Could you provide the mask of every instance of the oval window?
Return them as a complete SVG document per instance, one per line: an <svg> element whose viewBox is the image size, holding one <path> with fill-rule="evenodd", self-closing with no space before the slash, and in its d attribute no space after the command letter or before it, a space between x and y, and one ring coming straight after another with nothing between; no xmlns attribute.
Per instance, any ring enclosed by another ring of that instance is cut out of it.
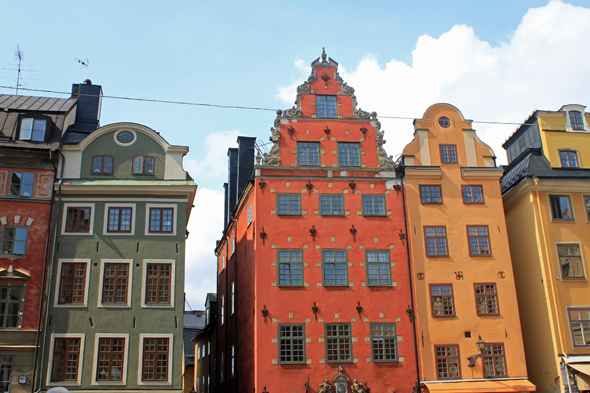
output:
<svg viewBox="0 0 590 393"><path fill-rule="evenodd" d="M440 116L439 121L440 126L446 128L450 126L450 120L446 117L441 117Z"/></svg>
<svg viewBox="0 0 590 393"><path fill-rule="evenodd" d="M129 143L133 141L134 137L133 133L132 133L128 131L122 131L117 134L117 140L122 143Z"/></svg>

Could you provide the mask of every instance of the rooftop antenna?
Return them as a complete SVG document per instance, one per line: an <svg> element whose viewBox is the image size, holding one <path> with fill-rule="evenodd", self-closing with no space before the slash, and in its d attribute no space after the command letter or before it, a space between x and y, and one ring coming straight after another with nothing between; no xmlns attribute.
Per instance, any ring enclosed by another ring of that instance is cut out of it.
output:
<svg viewBox="0 0 590 393"><path fill-rule="evenodd" d="M16 95L18 95L18 89L20 85L21 73L21 64L24 57L24 54L20 49L19 45L17 45L17 49L15 55L15 60L18 60L18 72L16 88Z"/></svg>
<svg viewBox="0 0 590 393"><path fill-rule="evenodd" d="M24 59L24 53L20 49L18 44L15 53L15 60L18 61L18 64L5 64L7 65L16 66L16 69L6 68L1 68L4 70L10 70L12 71L17 70L16 91L16 95L18 95L18 91L19 87L25 86L27 84L21 84L22 79L23 81L22 72L25 71L29 72L33 72L36 70L28 69L29 66L23 65L22 63Z"/></svg>
<svg viewBox="0 0 590 393"><path fill-rule="evenodd" d="M85 81L87 78L87 72L89 64L89 60L87 58L84 60L82 60L77 58L75 59L80 65L81 63L81 68L84 68L85 72Z"/></svg>

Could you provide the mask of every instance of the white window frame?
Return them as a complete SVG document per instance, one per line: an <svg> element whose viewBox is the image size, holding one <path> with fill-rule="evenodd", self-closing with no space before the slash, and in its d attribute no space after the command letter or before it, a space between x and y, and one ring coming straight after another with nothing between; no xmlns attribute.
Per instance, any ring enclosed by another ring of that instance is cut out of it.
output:
<svg viewBox="0 0 590 393"><path fill-rule="evenodd" d="M136 209L136 203L105 203L104 208L104 213L103 236L131 236L135 235ZM131 232L108 232L109 214L109 208L131 208L132 212L131 223Z"/></svg>
<svg viewBox="0 0 590 393"><path fill-rule="evenodd" d="M234 315L235 307L235 281L232 281L231 286L231 311L230 315Z"/></svg>
<svg viewBox="0 0 590 393"><path fill-rule="evenodd" d="M138 364L138 380L136 384L146 386L161 386L172 385L172 370L173 370L172 366L174 358L174 342L173 344L174 334L157 334L141 333L139 337ZM151 382L142 380L143 368L143 357L144 339L147 338L169 338L168 374L168 381L157 381Z"/></svg>
<svg viewBox="0 0 590 393"><path fill-rule="evenodd" d="M567 132L588 132L589 128L587 122L585 110L585 106L572 104L570 105L565 105L561 108L565 111L566 123L565 127ZM571 124L569 111L575 111L580 112L582 118L584 130L574 130Z"/></svg>
<svg viewBox="0 0 590 393"><path fill-rule="evenodd" d="M91 259L73 258L59 258L58 262L56 278L56 285L54 295L54 307L59 308L86 308L88 304L88 299L90 276L91 263ZM58 304L60 294L59 290L60 290L61 279L62 265L64 263L86 263L86 274L85 283L84 304Z"/></svg>
<svg viewBox="0 0 590 393"><path fill-rule="evenodd" d="M61 235L68 236L92 236L94 228L94 219L96 208L95 203L89 203L81 202L79 203L64 203L63 211L62 216L62 220ZM89 230L88 232L66 232L67 217L68 207L87 207L91 209L90 217Z"/></svg>
<svg viewBox="0 0 590 393"><path fill-rule="evenodd" d="M134 259L101 259L100 264L100 271L98 292L97 307L100 308L130 308L132 299L133 267ZM103 305L102 302L103 288L104 272L105 264L108 263L116 263L121 264L126 263L129 265L128 274L127 303L124 305Z"/></svg>
<svg viewBox="0 0 590 393"><path fill-rule="evenodd" d="M82 371L83 367L85 338L85 334L63 333L52 333L51 335L50 348L47 367L48 367L46 379L46 386L81 386ZM58 338L80 338L80 347L78 367L78 373L76 381L58 381L52 382L51 379L53 364L54 356L54 352L55 340Z"/></svg>
<svg viewBox="0 0 590 393"><path fill-rule="evenodd" d="M150 203L146 203L145 224L145 236L176 236L178 223L177 204L168 204ZM173 208L173 225L172 232L150 232L150 208Z"/></svg>
<svg viewBox="0 0 590 393"><path fill-rule="evenodd" d="M94 340L94 360L92 374L92 385L97 386L125 386L127 382L128 354L129 356L129 334L125 333L96 333ZM122 381L97 381L97 374L98 360L99 346L100 338L124 338L125 340L122 374Z"/></svg>
<svg viewBox="0 0 590 393"><path fill-rule="evenodd" d="M169 259L143 259L142 271L143 269L142 278L141 305L142 308L174 308L175 298L175 260ZM170 304L168 305L161 304L157 305L147 305L145 302L146 287L147 271L147 263L167 263L171 264L171 283Z"/></svg>
<svg viewBox="0 0 590 393"><path fill-rule="evenodd" d="M572 282L587 281L587 270L585 264L585 259L584 259L582 243L574 241L566 242L568 241L563 241L559 242L555 242L554 245L555 257L557 269L557 274L562 283L568 282ZM559 245L577 245L580 251L580 255L581 263L584 275L579 277L568 277L564 278L562 271L561 264L559 256Z"/></svg>
<svg viewBox="0 0 590 393"><path fill-rule="evenodd" d="M225 321L225 311L224 313L225 306L224 295L222 295L221 298L220 319L220 325L223 326Z"/></svg>

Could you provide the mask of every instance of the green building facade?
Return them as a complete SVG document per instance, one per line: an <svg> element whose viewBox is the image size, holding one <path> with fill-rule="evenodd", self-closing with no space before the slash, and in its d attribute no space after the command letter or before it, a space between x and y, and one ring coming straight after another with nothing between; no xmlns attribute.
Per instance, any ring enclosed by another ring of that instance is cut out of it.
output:
<svg viewBox="0 0 590 393"><path fill-rule="evenodd" d="M182 388L182 362L185 250L186 228L197 186L182 167L183 158L189 147L169 145L157 132L144 126L131 123L118 123L99 128L80 142L64 145L59 179L55 186L54 244L49 269L49 294L40 380L43 391L61 385L72 391L141 391L180 392Z"/></svg>

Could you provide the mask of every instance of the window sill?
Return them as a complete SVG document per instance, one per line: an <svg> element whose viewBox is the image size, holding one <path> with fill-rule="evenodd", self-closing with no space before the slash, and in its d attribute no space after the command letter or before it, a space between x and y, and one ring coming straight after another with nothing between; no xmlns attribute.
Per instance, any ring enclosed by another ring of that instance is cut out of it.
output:
<svg viewBox="0 0 590 393"><path fill-rule="evenodd" d="M54 307L59 308L85 308L88 306L85 304L74 304L64 303L62 304L58 304L54 305Z"/></svg>
<svg viewBox="0 0 590 393"><path fill-rule="evenodd" d="M399 363L399 359L385 360L378 360L372 359L372 363Z"/></svg>
<svg viewBox="0 0 590 393"><path fill-rule="evenodd" d="M277 213L278 216L300 216L303 214L301 213Z"/></svg>
<svg viewBox="0 0 590 393"><path fill-rule="evenodd" d="M447 254L445 255L426 255L427 258L447 258L450 256Z"/></svg>
<svg viewBox="0 0 590 393"><path fill-rule="evenodd" d="M574 223L577 221L574 219L553 219L552 217L551 222L564 223Z"/></svg>
<svg viewBox="0 0 590 393"><path fill-rule="evenodd" d="M20 259L24 259L26 256L26 254L0 254L0 258L12 260Z"/></svg>
<svg viewBox="0 0 590 393"><path fill-rule="evenodd" d="M585 277L565 277L561 276L561 281L587 281L587 278Z"/></svg>

